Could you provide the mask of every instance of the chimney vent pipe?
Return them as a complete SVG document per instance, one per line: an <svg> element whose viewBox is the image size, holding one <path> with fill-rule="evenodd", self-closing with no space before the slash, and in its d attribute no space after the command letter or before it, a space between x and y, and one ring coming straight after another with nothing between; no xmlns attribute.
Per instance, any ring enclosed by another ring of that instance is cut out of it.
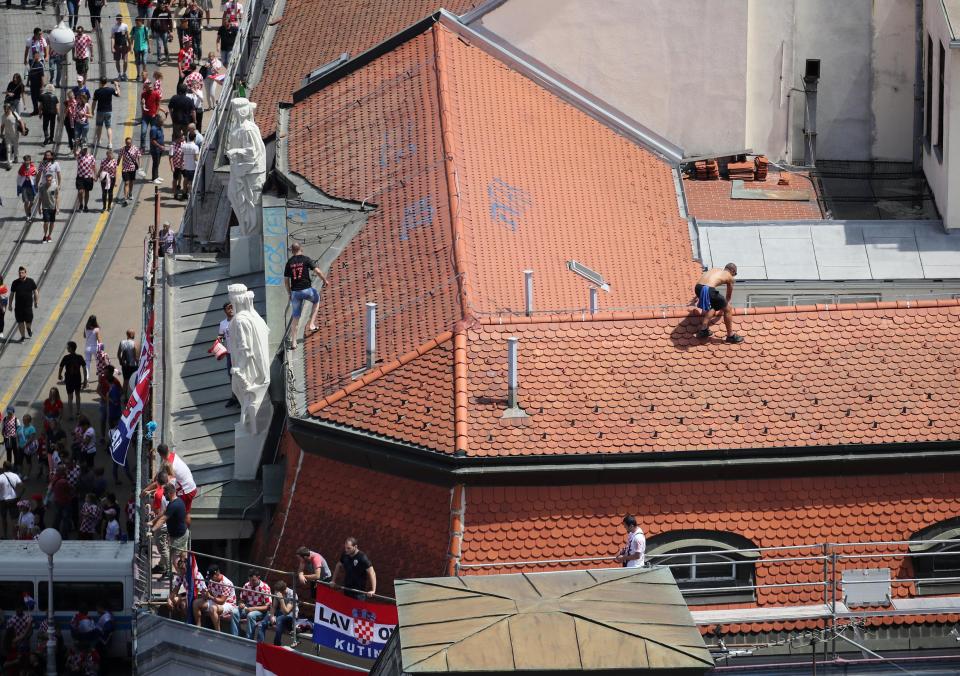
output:
<svg viewBox="0 0 960 676"><path fill-rule="evenodd" d="M376 356L376 312L377 304L372 302L367 302L365 308L365 326L366 330L365 341L365 349L366 367L368 370L374 368Z"/></svg>
<svg viewBox="0 0 960 676"><path fill-rule="evenodd" d="M533 270L524 270L525 298L525 312L526 316L532 316L534 307L533 304Z"/></svg>
<svg viewBox="0 0 960 676"><path fill-rule="evenodd" d="M597 314L599 307L599 289L596 287L590 287L589 292L590 295L589 300L589 310L591 315Z"/></svg>
<svg viewBox="0 0 960 676"><path fill-rule="evenodd" d="M508 408L512 409L517 408L518 374L518 345L519 339L516 337L507 337L507 344L508 376Z"/></svg>

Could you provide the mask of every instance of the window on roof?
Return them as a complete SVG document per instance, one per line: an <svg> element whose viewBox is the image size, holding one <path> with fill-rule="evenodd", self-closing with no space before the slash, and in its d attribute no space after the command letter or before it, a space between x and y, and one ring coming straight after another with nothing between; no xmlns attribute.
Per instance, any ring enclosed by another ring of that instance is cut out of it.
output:
<svg viewBox="0 0 960 676"><path fill-rule="evenodd" d="M881 294L842 294L820 293L772 294L756 293L747 295L747 307L754 307L794 306L801 305L832 304L849 304L865 302L877 302L881 300Z"/></svg>
<svg viewBox="0 0 960 676"><path fill-rule="evenodd" d="M918 581L915 586L918 595L960 594L960 516L930 526L914 534L911 538L909 549L915 577Z"/></svg>
<svg viewBox="0 0 960 676"><path fill-rule="evenodd" d="M685 531L673 531L649 538L647 542L647 558L651 565L669 567L688 605L698 605L712 603L751 602L755 600L754 580L755 562L759 557L756 547L751 541L733 533L714 531L689 530Z"/></svg>

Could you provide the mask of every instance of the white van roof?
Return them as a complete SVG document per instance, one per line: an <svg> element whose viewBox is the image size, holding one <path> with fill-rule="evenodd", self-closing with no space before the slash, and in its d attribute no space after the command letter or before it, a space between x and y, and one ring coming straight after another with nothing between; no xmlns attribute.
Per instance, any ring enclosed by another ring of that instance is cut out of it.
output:
<svg viewBox="0 0 960 676"><path fill-rule="evenodd" d="M64 541L59 551L54 557L55 577L78 574L95 577L117 577L129 575L132 571L134 544L130 543L95 541ZM14 579L25 575L32 577L39 572L46 574L47 556L40 550L37 541L7 541L0 541L0 579Z"/></svg>

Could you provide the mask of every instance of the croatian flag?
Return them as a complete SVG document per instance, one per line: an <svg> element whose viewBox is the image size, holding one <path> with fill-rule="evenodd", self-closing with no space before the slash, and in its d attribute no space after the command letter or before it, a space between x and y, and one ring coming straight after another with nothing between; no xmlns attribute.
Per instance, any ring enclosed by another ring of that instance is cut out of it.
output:
<svg viewBox="0 0 960 676"><path fill-rule="evenodd" d="M116 428L110 430L110 451L114 462L120 465L125 465L127 460L127 454L133 433L140 421L141 416L148 401L153 373L153 362L154 358L152 341L154 318L151 312L145 334L138 369L133 378L134 385L127 405Z"/></svg>
<svg viewBox="0 0 960 676"><path fill-rule="evenodd" d="M369 672L359 668L350 669L333 666L308 657L287 647L279 647L264 643L258 643L256 657L256 676L303 676L307 674L314 676L358 676Z"/></svg>
<svg viewBox="0 0 960 676"><path fill-rule="evenodd" d="M322 585L318 585L316 591L316 604L313 639L315 643L362 659L375 660L385 646L396 627L398 620L396 605L354 599Z"/></svg>

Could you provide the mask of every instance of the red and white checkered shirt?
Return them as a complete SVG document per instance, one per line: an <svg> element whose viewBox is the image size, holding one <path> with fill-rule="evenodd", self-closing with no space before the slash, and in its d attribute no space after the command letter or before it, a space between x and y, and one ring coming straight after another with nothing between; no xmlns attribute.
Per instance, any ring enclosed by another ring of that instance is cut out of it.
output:
<svg viewBox="0 0 960 676"><path fill-rule="evenodd" d="M102 509L95 503L83 503L80 508L80 524L79 529L81 533L90 534L96 534L102 515Z"/></svg>
<svg viewBox="0 0 960 676"><path fill-rule="evenodd" d="M15 614L10 617L7 622L7 627L13 630L16 636L22 634L26 629L26 628L32 624L33 620L32 616L25 613L21 615Z"/></svg>
<svg viewBox="0 0 960 676"><path fill-rule="evenodd" d="M173 167L176 169L183 169L183 154L182 149L183 141L177 140L171 145L170 152L170 156L172 160Z"/></svg>
<svg viewBox="0 0 960 676"><path fill-rule="evenodd" d="M122 163L122 171L125 172L137 171L139 161L142 155L141 150L132 144L131 146L124 146L120 152Z"/></svg>
<svg viewBox="0 0 960 676"><path fill-rule="evenodd" d="M235 0L228 0L222 4L222 11L223 15L227 16L229 23L233 26L238 26L242 18L242 4Z"/></svg>
<svg viewBox="0 0 960 676"><path fill-rule="evenodd" d="M188 47L180 50L178 54L178 64L181 71L185 71L192 64L194 56L192 47Z"/></svg>
<svg viewBox="0 0 960 676"><path fill-rule="evenodd" d="M71 113L74 124L83 124L88 121L90 114L89 104L82 104L78 102L75 105Z"/></svg>
<svg viewBox="0 0 960 676"><path fill-rule="evenodd" d="M102 159L100 166L100 172L101 174L105 173L111 177L115 176L117 171L118 162L116 156L112 159Z"/></svg>
<svg viewBox="0 0 960 676"><path fill-rule="evenodd" d="M163 85L162 80L158 78L158 79L154 80L153 85L153 89L157 92L161 99L163 98Z"/></svg>
<svg viewBox="0 0 960 676"><path fill-rule="evenodd" d="M225 603L230 603L236 605L236 593L231 581L224 575L218 583L212 579L209 581L208 588L211 594L216 597L225 596Z"/></svg>
<svg viewBox="0 0 960 676"><path fill-rule="evenodd" d="M197 92L201 92L203 85L203 78L197 70L184 77L184 85L190 90Z"/></svg>
<svg viewBox="0 0 960 676"><path fill-rule="evenodd" d="M271 588L266 582L261 580L258 586L253 587L250 582L244 583L240 596L242 602L246 605L252 607L261 606L270 604L272 600L269 594L271 594Z"/></svg>
<svg viewBox="0 0 960 676"><path fill-rule="evenodd" d="M67 469L66 477L71 486L75 489L79 481L82 471L79 465L75 466Z"/></svg>
<svg viewBox="0 0 960 676"><path fill-rule="evenodd" d="M129 523L133 523L135 521L136 509L136 505L132 498L127 503L125 509L126 518Z"/></svg>
<svg viewBox="0 0 960 676"><path fill-rule="evenodd" d="M88 152L88 153L78 156L77 161L77 176L81 178L93 178L96 171L96 161L94 156Z"/></svg>
<svg viewBox="0 0 960 676"><path fill-rule="evenodd" d="M194 593L195 597L198 597L206 591L207 587L203 577L198 571L195 576L194 583ZM179 574L174 577L173 584L173 589L178 590L178 591L183 587L182 593L186 593L185 584L186 580L185 576L180 576Z"/></svg>
<svg viewBox="0 0 960 676"><path fill-rule="evenodd" d="M74 55L75 59L85 59L89 57L92 44L92 41L89 34L84 34L76 37L74 47Z"/></svg>

